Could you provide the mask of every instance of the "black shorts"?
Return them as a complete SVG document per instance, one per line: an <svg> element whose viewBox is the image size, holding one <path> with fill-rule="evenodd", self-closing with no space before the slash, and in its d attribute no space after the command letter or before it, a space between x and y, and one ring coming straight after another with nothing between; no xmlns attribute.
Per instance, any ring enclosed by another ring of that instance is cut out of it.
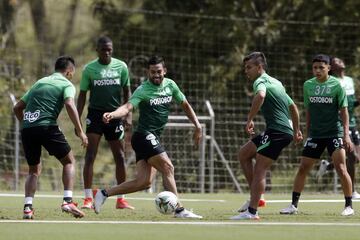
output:
<svg viewBox="0 0 360 240"><path fill-rule="evenodd" d="M41 148L43 145L50 155L55 156L58 160L63 158L72 150L68 143L58 126L40 126L38 127L26 128L22 129L21 134L22 141L25 154L25 158L30 166L36 165L40 163L41 152Z"/></svg>
<svg viewBox="0 0 360 240"><path fill-rule="evenodd" d="M107 141L118 140L122 140L124 137L124 128L121 119L115 119L111 120L108 124L105 124L102 119L103 115L106 111L102 111L88 108L88 114L86 120L86 133L95 133L100 135L104 134L105 138Z"/></svg>
<svg viewBox="0 0 360 240"><path fill-rule="evenodd" d="M256 146L257 148L257 153L258 153L273 160L276 160L280 154L283 148L284 148L290 144L293 139L293 136L289 134L282 132L270 129L266 129L265 132L264 132L259 135L258 135L251 140Z"/></svg>
<svg viewBox="0 0 360 240"><path fill-rule="evenodd" d="M133 148L136 154L136 161L143 160L147 161L150 157L157 155L165 151L163 147L160 143L159 138L155 135L151 133L146 133L134 132L131 142Z"/></svg>
<svg viewBox="0 0 360 240"><path fill-rule="evenodd" d="M350 138L354 145L359 146L360 144L360 138L359 131L355 128L350 128L349 131Z"/></svg>
<svg viewBox="0 0 360 240"><path fill-rule="evenodd" d="M304 144L304 148L302 152L302 156L316 159L320 159L321 156L326 146L328 152L331 157L333 153L336 149L340 149L343 148L343 139L339 137L334 137L332 138L308 138Z"/></svg>

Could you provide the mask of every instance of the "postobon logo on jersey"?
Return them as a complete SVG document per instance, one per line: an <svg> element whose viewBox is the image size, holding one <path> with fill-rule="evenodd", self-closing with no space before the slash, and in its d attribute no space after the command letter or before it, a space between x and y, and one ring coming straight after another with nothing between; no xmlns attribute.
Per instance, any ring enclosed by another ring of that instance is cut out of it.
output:
<svg viewBox="0 0 360 240"><path fill-rule="evenodd" d="M93 82L95 87L96 86L105 86L116 85L120 85L120 79L118 78L114 79L108 79L94 80Z"/></svg>
<svg viewBox="0 0 360 240"><path fill-rule="evenodd" d="M172 96L165 96L167 97L163 97L152 99L150 99L150 104L151 106L154 105L166 104L171 102L172 100Z"/></svg>
<svg viewBox="0 0 360 240"><path fill-rule="evenodd" d="M309 99L311 103L325 103L329 104L333 103L333 98L331 97L310 97Z"/></svg>
<svg viewBox="0 0 360 240"><path fill-rule="evenodd" d="M29 111L24 113L24 120L26 121L33 122L37 120L40 116L40 112L41 111L37 110L33 113Z"/></svg>

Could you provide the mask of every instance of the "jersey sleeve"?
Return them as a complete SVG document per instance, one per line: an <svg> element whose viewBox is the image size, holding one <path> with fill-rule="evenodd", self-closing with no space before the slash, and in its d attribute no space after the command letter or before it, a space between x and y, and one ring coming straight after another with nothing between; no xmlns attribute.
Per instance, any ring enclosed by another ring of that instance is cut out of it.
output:
<svg viewBox="0 0 360 240"><path fill-rule="evenodd" d="M132 107L137 108L140 103L143 99L142 94L142 86L141 86L137 88L131 96L129 100L129 102L134 106Z"/></svg>
<svg viewBox="0 0 360 240"><path fill-rule="evenodd" d="M304 108L305 108L307 109L309 105L309 98L307 89L307 85L305 81L303 88L303 94L304 104Z"/></svg>
<svg viewBox="0 0 360 240"><path fill-rule="evenodd" d="M345 89L339 84L338 91L338 107L340 108L347 107L348 105L348 103Z"/></svg>
<svg viewBox="0 0 360 240"><path fill-rule="evenodd" d="M81 79L80 84L80 90L83 91L88 91L90 88L90 74L88 69L85 65L85 68L83 70Z"/></svg>
<svg viewBox="0 0 360 240"><path fill-rule="evenodd" d="M174 97L177 103L181 103L186 100L186 98L184 94L183 94L178 86L175 82L172 82L173 93L173 97Z"/></svg>
<svg viewBox="0 0 360 240"><path fill-rule="evenodd" d="M69 84L69 85L65 87L63 97L64 100L68 98L75 98L76 89L75 88L73 84Z"/></svg>
<svg viewBox="0 0 360 240"><path fill-rule="evenodd" d="M288 107L289 106L294 104L294 102L290 96L286 93L285 92L288 103Z"/></svg>
<svg viewBox="0 0 360 240"><path fill-rule="evenodd" d="M260 78L259 78L254 82L253 86L253 90L254 94L256 94L260 91L264 91L266 94L266 87L264 81Z"/></svg>
<svg viewBox="0 0 360 240"><path fill-rule="evenodd" d="M130 81L129 72L128 68L126 64L125 63L121 72L121 83L123 87L126 86L130 86Z"/></svg>
<svg viewBox="0 0 360 240"><path fill-rule="evenodd" d="M39 81L36 82L36 83L32 85L28 91L22 96L20 100L21 100L26 103L28 103L30 95L31 92L34 87L37 86L37 85Z"/></svg>
<svg viewBox="0 0 360 240"><path fill-rule="evenodd" d="M21 97L20 101L21 100L26 103L28 103L29 98L29 94L31 89L30 89Z"/></svg>

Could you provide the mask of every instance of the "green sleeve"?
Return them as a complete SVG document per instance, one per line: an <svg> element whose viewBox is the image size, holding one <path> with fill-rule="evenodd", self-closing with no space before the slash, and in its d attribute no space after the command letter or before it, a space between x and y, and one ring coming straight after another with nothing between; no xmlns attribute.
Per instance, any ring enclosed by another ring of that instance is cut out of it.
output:
<svg viewBox="0 0 360 240"><path fill-rule="evenodd" d="M295 104L294 103L294 102L291 97L287 94L286 93L286 97L288 101L288 106Z"/></svg>
<svg viewBox="0 0 360 240"><path fill-rule="evenodd" d="M309 103L309 99L308 95L307 86L305 82L303 89L304 102L304 106L307 110Z"/></svg>
<svg viewBox="0 0 360 240"><path fill-rule="evenodd" d="M83 91L88 91L90 88L90 77L89 70L85 67L82 73L82 77L80 83L80 90Z"/></svg>
<svg viewBox="0 0 360 240"><path fill-rule="evenodd" d="M63 98L64 100L68 98L75 98L76 89L75 89L74 85L70 84L64 89L64 93Z"/></svg>
<svg viewBox="0 0 360 240"><path fill-rule="evenodd" d="M137 108L140 103L141 102L143 98L141 92L141 88L143 87L139 86L141 87L137 88L131 96L129 100L129 102L134 106L132 107Z"/></svg>
<svg viewBox="0 0 360 240"><path fill-rule="evenodd" d="M32 85L28 91L21 97L21 100L26 103L29 101L30 93L32 89L36 86L37 86L37 85L39 81L36 82L36 83Z"/></svg>
<svg viewBox="0 0 360 240"><path fill-rule="evenodd" d="M260 91L264 91L266 94L266 87L264 81L260 78L259 78L254 82L253 86L253 90L254 94L256 94Z"/></svg>
<svg viewBox="0 0 360 240"><path fill-rule="evenodd" d="M122 71L121 72L121 80L122 86L130 86L130 81L128 68L125 64L124 66L124 70Z"/></svg>
<svg viewBox="0 0 360 240"><path fill-rule="evenodd" d="M186 100L186 97L185 96L181 91L178 86L175 82L172 82L173 92L173 96L175 99L177 103L181 103Z"/></svg>
<svg viewBox="0 0 360 240"><path fill-rule="evenodd" d="M338 107L340 108L347 107L348 105L348 103L346 93L343 87L342 88L340 84L339 83L338 92L338 99L339 99L338 103Z"/></svg>
<svg viewBox="0 0 360 240"><path fill-rule="evenodd" d="M27 91L21 98L22 101L26 103L28 102L29 98L29 94L31 89Z"/></svg>

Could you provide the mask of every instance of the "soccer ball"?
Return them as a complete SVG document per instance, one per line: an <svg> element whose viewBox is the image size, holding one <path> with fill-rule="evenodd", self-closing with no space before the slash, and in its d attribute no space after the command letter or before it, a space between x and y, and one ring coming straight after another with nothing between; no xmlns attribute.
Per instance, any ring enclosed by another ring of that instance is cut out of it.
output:
<svg viewBox="0 0 360 240"><path fill-rule="evenodd" d="M156 208L160 213L165 214L172 214L175 210L177 206L178 202L177 196L173 193L169 191L163 191L158 194L155 199L155 204Z"/></svg>

